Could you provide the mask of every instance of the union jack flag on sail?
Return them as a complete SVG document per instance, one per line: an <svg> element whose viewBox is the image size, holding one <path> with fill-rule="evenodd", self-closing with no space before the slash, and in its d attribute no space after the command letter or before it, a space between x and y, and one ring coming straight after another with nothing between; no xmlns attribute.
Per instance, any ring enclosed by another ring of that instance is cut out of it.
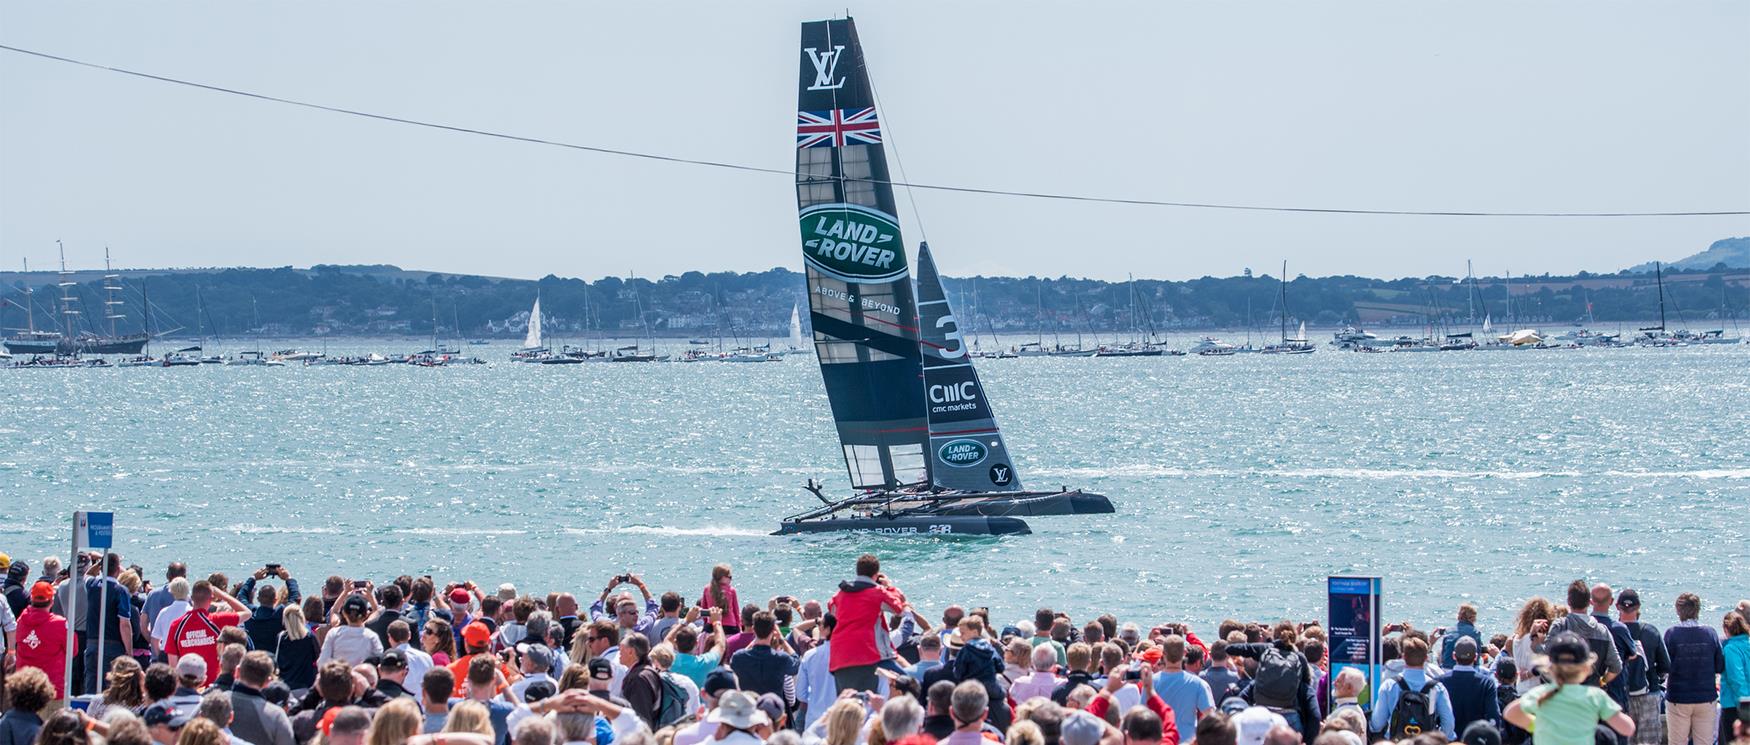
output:
<svg viewBox="0 0 1750 745"><path fill-rule="evenodd" d="M797 145L798 149L825 146L842 147L848 144L882 144L881 134L875 107L868 107L856 110L840 109L828 111L799 111L797 117Z"/></svg>

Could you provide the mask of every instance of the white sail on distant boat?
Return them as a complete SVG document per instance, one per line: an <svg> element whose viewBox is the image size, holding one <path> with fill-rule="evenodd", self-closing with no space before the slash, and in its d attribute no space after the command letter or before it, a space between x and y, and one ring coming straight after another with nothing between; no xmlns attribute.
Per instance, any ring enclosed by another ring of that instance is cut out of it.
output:
<svg viewBox="0 0 1750 745"><path fill-rule="evenodd" d="M790 318L789 333L789 353L799 353L804 350L802 331L799 312L799 305L793 304L792 314Z"/></svg>
<svg viewBox="0 0 1750 745"><path fill-rule="evenodd" d="M543 346L542 339L542 321L539 295L534 302L527 325L527 331L523 346L523 350L530 350L537 349Z"/></svg>

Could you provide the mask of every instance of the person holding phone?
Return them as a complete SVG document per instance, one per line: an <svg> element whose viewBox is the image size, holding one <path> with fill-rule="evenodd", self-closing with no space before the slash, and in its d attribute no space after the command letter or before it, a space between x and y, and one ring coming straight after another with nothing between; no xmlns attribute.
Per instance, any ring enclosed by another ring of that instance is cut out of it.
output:
<svg viewBox="0 0 1750 745"><path fill-rule="evenodd" d="M242 624L248 634L254 649L273 652L279 634L284 631L283 613L286 606L300 603L302 598L297 582L281 564L270 563L252 573L239 587L237 596L251 611L251 617ZM268 584L256 585L265 580L281 580L284 584L283 590ZM255 605L249 605L253 598Z"/></svg>
<svg viewBox="0 0 1750 745"><path fill-rule="evenodd" d="M363 587L359 587L356 581L352 589L337 606L330 619L331 629L325 638L318 659L318 667L334 660L342 661L351 667L360 664L369 658L380 657L385 649L376 634L365 628L365 623L376 607L372 585L366 580Z"/></svg>

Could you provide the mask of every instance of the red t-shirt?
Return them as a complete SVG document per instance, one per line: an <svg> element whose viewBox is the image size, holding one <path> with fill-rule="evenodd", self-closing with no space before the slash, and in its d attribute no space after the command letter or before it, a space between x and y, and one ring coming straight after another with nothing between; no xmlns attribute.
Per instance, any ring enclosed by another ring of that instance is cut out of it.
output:
<svg viewBox="0 0 1750 745"><path fill-rule="evenodd" d="M210 613L195 608L172 623L164 649L166 655L177 656L192 654L203 658L207 665L206 685L211 685L220 673L218 639L221 629L239 625L239 615L234 612Z"/></svg>
<svg viewBox="0 0 1750 745"><path fill-rule="evenodd" d="M28 607L17 619L17 666L22 667L36 667L45 673L54 687L57 699L65 698L64 684L67 638L66 619L43 608Z"/></svg>

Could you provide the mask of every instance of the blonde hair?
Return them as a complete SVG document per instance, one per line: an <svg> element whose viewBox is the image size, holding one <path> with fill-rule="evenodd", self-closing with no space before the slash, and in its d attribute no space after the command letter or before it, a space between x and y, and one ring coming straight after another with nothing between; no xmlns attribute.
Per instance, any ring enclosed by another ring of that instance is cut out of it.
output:
<svg viewBox="0 0 1750 745"><path fill-rule="evenodd" d="M167 586L170 594L174 600L183 601L188 600L191 588L188 580L184 577L177 577L169 582Z"/></svg>
<svg viewBox="0 0 1750 745"><path fill-rule="evenodd" d="M229 745L228 739L217 723L207 719L196 717L185 724L178 735L175 745Z"/></svg>
<svg viewBox="0 0 1750 745"><path fill-rule="evenodd" d="M1539 596L1528 599L1517 615L1515 623L1515 637L1523 637L1529 635L1534 621L1539 620L1553 620L1556 616L1556 610L1553 603L1546 598Z"/></svg>
<svg viewBox="0 0 1750 745"><path fill-rule="evenodd" d="M442 730L444 732L473 733L496 739L489 712L485 706L477 701L468 700L460 703L450 709Z"/></svg>
<svg viewBox="0 0 1750 745"><path fill-rule="evenodd" d="M1029 720L1020 720L1013 723L1006 733L1008 745L1045 745L1044 735L1040 727L1035 723Z"/></svg>
<svg viewBox="0 0 1750 745"><path fill-rule="evenodd" d="M126 588L131 593L138 593L140 589L140 578L138 574L132 570L128 570L121 573L117 578L117 582Z"/></svg>
<svg viewBox="0 0 1750 745"><path fill-rule="evenodd" d="M281 612L285 635L288 640L295 641L302 639L309 635L309 629L301 607L296 604L287 604Z"/></svg>
<svg viewBox="0 0 1750 745"><path fill-rule="evenodd" d="M824 745L857 745L865 713L864 705L855 698L841 699L832 705L822 717L826 720Z"/></svg>
<svg viewBox="0 0 1750 745"><path fill-rule="evenodd" d="M412 700L404 697L397 697L377 710L372 720L366 739L367 745L400 745L421 732L422 714Z"/></svg>
<svg viewBox="0 0 1750 745"><path fill-rule="evenodd" d="M671 644L664 642L651 649L648 659L653 664L662 670L668 670L673 664L675 660L675 651Z"/></svg>

